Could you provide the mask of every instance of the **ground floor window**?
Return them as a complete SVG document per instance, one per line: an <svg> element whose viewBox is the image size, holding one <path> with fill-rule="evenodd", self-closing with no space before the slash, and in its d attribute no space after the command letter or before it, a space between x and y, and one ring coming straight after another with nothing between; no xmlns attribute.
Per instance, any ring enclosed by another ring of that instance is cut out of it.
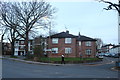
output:
<svg viewBox="0 0 120 80"><path fill-rule="evenodd" d="M52 53L58 53L58 48L52 48Z"/></svg>
<svg viewBox="0 0 120 80"><path fill-rule="evenodd" d="M86 49L86 53L87 55L91 55L92 51L91 49Z"/></svg>
<svg viewBox="0 0 120 80"><path fill-rule="evenodd" d="M65 48L65 53L68 54L72 53L72 49L70 48Z"/></svg>

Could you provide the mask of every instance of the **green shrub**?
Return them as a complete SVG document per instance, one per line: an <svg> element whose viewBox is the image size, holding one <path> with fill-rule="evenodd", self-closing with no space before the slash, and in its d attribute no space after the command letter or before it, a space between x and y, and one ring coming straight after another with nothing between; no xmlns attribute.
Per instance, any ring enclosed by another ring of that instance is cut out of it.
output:
<svg viewBox="0 0 120 80"><path fill-rule="evenodd" d="M26 54L26 59L33 59L34 57L34 55L32 54Z"/></svg>
<svg viewBox="0 0 120 80"><path fill-rule="evenodd" d="M10 58L19 58L16 56L10 56Z"/></svg>

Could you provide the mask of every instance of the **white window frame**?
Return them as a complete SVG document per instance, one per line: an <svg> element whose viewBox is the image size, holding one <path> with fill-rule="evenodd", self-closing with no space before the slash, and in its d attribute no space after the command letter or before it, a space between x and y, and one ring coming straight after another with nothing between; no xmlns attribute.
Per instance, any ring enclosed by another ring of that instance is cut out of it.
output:
<svg viewBox="0 0 120 80"><path fill-rule="evenodd" d="M58 52L58 48L52 48L52 53L53 53L57 54ZM55 52L54 53L54 51L55 51Z"/></svg>
<svg viewBox="0 0 120 80"><path fill-rule="evenodd" d="M15 41L16 44L18 44L18 41Z"/></svg>
<svg viewBox="0 0 120 80"><path fill-rule="evenodd" d="M25 46L21 45L20 48L20 50L24 50L25 48Z"/></svg>
<svg viewBox="0 0 120 80"><path fill-rule="evenodd" d="M58 44L58 38L52 38L52 43L54 44Z"/></svg>
<svg viewBox="0 0 120 80"><path fill-rule="evenodd" d="M24 41L20 41L22 45L23 43L24 45Z"/></svg>
<svg viewBox="0 0 120 80"><path fill-rule="evenodd" d="M79 41L79 46L81 46L81 41Z"/></svg>
<svg viewBox="0 0 120 80"><path fill-rule="evenodd" d="M72 48L65 48L65 54L69 54L72 53Z"/></svg>
<svg viewBox="0 0 120 80"><path fill-rule="evenodd" d="M65 43L69 44L72 43L72 38L65 38Z"/></svg>
<svg viewBox="0 0 120 80"><path fill-rule="evenodd" d="M90 49L86 49L85 54L87 55L91 55L92 54L92 50Z"/></svg>
<svg viewBox="0 0 120 80"><path fill-rule="evenodd" d="M92 42L90 41L88 41L84 43L86 44L84 45L88 46L92 46Z"/></svg>

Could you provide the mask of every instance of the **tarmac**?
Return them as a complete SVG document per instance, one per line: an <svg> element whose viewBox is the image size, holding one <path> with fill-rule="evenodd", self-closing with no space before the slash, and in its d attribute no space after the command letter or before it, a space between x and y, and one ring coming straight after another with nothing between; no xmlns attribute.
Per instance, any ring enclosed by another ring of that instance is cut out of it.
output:
<svg viewBox="0 0 120 80"><path fill-rule="evenodd" d="M26 63L30 64L34 64L45 65L51 65L55 66L68 65L76 65L74 64L62 64L48 63L41 62L31 61L25 60L24 61L25 57L21 56L17 58L10 58L10 56L0 56L0 59L8 59L12 60ZM84 63L80 63L80 64L92 66L101 65L115 63L113 61L101 60L103 61L96 62Z"/></svg>
<svg viewBox="0 0 120 80"><path fill-rule="evenodd" d="M8 56L4 56L0 57L0 58L5 59L9 59L10 60L22 62L30 64L34 64L45 65L50 65L59 66L64 64L58 64L50 63L46 63L33 61L24 60L24 57L12 58L11 58Z"/></svg>

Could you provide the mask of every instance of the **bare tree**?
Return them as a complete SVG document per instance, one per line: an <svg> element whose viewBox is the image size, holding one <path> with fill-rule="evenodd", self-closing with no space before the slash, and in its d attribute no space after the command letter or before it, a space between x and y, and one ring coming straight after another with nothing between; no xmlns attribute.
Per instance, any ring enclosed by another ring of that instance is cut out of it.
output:
<svg viewBox="0 0 120 80"><path fill-rule="evenodd" d="M107 5L108 3L108 7L103 9L108 10L116 10L118 13L119 14L118 19L118 44L120 44L120 0L118 0L118 3L114 3L109 1L101 0L97 0L97 1L106 3Z"/></svg>
<svg viewBox="0 0 120 80"><path fill-rule="evenodd" d="M110 5L106 8L103 9L108 10L117 10L120 15L120 8L119 10L120 7L120 3L119 5L120 1L120 0L117 1L119 1L118 5L117 3L115 3L108 1L102 0L98 0L99 2L103 2L108 4Z"/></svg>
<svg viewBox="0 0 120 80"><path fill-rule="evenodd" d="M28 54L28 47L29 33L30 32L32 28L37 28L35 27L40 26L41 29L41 26L44 26L44 21L43 23L42 18L48 16L46 17L51 17L52 15L55 11L54 7L53 9L52 6L50 4L43 1L40 2L29 2L15 3L17 4L13 5L14 11L15 9L16 14L18 17L18 18L21 22L21 31L23 31L25 35L24 40L25 38L25 43L26 47L25 48L26 54Z"/></svg>
<svg viewBox="0 0 120 80"><path fill-rule="evenodd" d="M51 8L53 7L48 3L43 1L37 2L33 1L33 2L9 2L11 11L14 14L8 14L10 13L2 15L2 17L5 21L5 23L10 24L5 26L9 26L11 28L11 32L12 30L14 34L13 36L17 34L22 38L26 39L25 40L25 51L27 55L28 53L28 47L29 35L32 29L36 30L35 29L37 26L37 29L39 25L39 28L43 28L47 26L44 25L47 25L43 22L43 18L47 16L48 18L49 16L49 18L53 16L52 14L55 13L55 8ZM12 18L13 19L12 20L7 21L6 22L6 18L8 18L8 17ZM15 22L13 22L11 21L13 20L14 21L14 19L17 21ZM6 6L2 6L5 8L6 8ZM14 16L15 18L13 18L11 17Z"/></svg>
<svg viewBox="0 0 120 80"><path fill-rule="evenodd" d="M103 45L103 43L102 39L98 38L94 38L98 41L96 41L97 48L97 52L101 52L99 51Z"/></svg>
<svg viewBox="0 0 120 80"><path fill-rule="evenodd" d="M1 11L0 18L0 23L2 28L5 29L4 34L2 36L2 41L3 39L3 38L6 32L9 34L8 38L11 44L12 53L11 56L15 55L14 54L14 43L16 39L18 36L16 32L17 28L18 23L19 24L17 19L17 15L16 17L14 13L13 14L14 10L12 9L12 5L10 5L14 3L2 2L0 2L0 13Z"/></svg>

